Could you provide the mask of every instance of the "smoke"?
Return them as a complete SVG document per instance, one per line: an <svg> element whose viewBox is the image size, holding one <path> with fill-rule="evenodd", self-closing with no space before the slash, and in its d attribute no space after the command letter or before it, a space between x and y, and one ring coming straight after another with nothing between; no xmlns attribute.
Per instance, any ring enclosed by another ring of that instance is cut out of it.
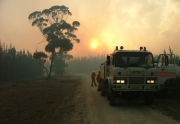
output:
<svg viewBox="0 0 180 124"><path fill-rule="evenodd" d="M59 1L55 0L44 0L42 5L42 1L33 0L30 2L22 0L17 3L19 4L14 4L14 1L10 1L0 0L0 13L1 17L0 32L2 42L12 42L17 48L22 49L26 49L31 51L35 51L36 43L40 42L44 39L31 25L27 18L30 13L37 10L40 11L44 9L49 8L54 5L64 5L68 7L72 13L72 16L68 17L68 22L71 23L71 21L79 21L81 25L75 33L80 40L80 43L74 43L74 49L70 53L75 56L90 56L100 54L108 54L112 52L116 46L124 46L125 49L139 49L140 46L146 46L148 50L156 54L162 53L164 49L168 49L170 45L174 52L174 53L179 54L180 52L178 45L180 40L179 34L180 30L180 25L178 25L180 21L180 1L178 0L80 0L72 0L74 1L67 0L63 0ZM91 49L90 44L93 38L99 43L97 49ZM40 48L40 45L37 47Z"/></svg>
<svg viewBox="0 0 180 124"><path fill-rule="evenodd" d="M180 30L180 26L177 24L180 20L180 14L179 16L180 11L179 7L180 1L176 0L132 0L111 0L100 6L99 5L102 1L95 3L91 9L88 8L86 9L92 12L88 13L89 21L83 19L84 26L86 27L84 31L88 31L81 37L83 43L84 39L86 44L92 37L96 37L99 41L102 47L101 46L98 50L99 53L110 53L114 50L115 46L119 46L123 45L127 49L137 49L141 46L146 46L148 50L149 50L156 54L162 53L164 49L168 48L169 46L177 52L175 53L179 53L177 46L178 42L180 39L179 34ZM88 46L86 46L86 51L88 51Z"/></svg>
<svg viewBox="0 0 180 124"><path fill-rule="evenodd" d="M105 2L107 3L102 3L102 0L95 2L91 2L92 5L84 6L83 5L84 12L88 14L84 15L81 13L83 18L81 27L79 35L81 39L81 44L83 47L79 49L86 48L87 53L91 54L91 49L89 49L88 43L90 39L95 37L100 42L100 46L97 52L93 51L95 53L105 54L114 51L115 46L119 46L123 45L127 49L138 49L140 46L149 44L149 42L157 41L157 37L159 32L158 28L162 18L163 8L164 5L162 1L140 0L110 0ZM154 45L148 47L154 48Z"/></svg>

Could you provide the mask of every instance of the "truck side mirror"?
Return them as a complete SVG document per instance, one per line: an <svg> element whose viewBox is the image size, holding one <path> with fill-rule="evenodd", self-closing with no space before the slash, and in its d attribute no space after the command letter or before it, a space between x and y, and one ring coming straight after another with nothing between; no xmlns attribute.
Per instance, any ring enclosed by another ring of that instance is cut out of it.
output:
<svg viewBox="0 0 180 124"><path fill-rule="evenodd" d="M107 56L107 65L110 65L110 56Z"/></svg>
<svg viewBox="0 0 180 124"><path fill-rule="evenodd" d="M167 66L169 63L169 59L167 55L165 57L165 65Z"/></svg>

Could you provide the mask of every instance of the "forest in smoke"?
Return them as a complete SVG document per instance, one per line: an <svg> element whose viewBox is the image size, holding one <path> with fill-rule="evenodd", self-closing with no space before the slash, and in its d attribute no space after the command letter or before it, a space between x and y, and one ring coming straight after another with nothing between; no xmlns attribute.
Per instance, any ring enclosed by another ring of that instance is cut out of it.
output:
<svg viewBox="0 0 180 124"><path fill-rule="evenodd" d="M44 67L49 71L48 69L50 65L50 64L49 60L46 60L43 67L41 62L34 58L32 53L28 52L29 51L23 50L17 51L15 47L10 44L9 46L4 43L0 43L0 81L30 78L40 78L45 77L47 76L46 71ZM61 76L65 74L91 74L94 70L97 74L98 73L101 63L105 62L106 56L107 55L95 55L97 56L93 56L87 57L89 56L83 57L72 57L71 59L67 60L59 59L57 55L53 64L52 76ZM180 65L180 59L179 55L175 55L175 62L179 67ZM157 58L158 55L154 55L154 58Z"/></svg>
<svg viewBox="0 0 180 124"><path fill-rule="evenodd" d="M34 78L38 78L45 77L47 76L46 71L42 65L42 63L33 57L33 54L28 51L24 50L17 51L15 47L11 44L9 45L0 42L0 81L13 80L17 79ZM69 60L66 60L58 59L58 55L55 59L54 63L53 70L52 69L53 76L61 76L65 74L75 74L90 73L94 71L98 72L99 70L100 65L104 60L105 62L105 55L96 55L98 56L86 57L75 57ZM49 63L48 59L44 65L46 69L49 71L48 69L50 65L50 61Z"/></svg>
<svg viewBox="0 0 180 124"><path fill-rule="evenodd" d="M96 55L98 56L90 57L76 57L70 61L68 63L68 69L69 73L75 74L80 73L92 73L93 71L97 73L98 73L98 72L100 68L100 64L104 62L106 58L106 55Z"/></svg>

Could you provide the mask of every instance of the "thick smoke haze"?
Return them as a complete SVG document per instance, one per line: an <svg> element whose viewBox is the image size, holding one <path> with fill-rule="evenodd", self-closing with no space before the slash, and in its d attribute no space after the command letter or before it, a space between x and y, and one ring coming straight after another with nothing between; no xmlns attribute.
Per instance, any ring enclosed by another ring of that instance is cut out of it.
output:
<svg viewBox="0 0 180 124"><path fill-rule="evenodd" d="M80 44L74 43L74 49L70 53L75 56L91 56L99 54L100 55L110 53L114 50L115 46L124 46L125 49L139 49L140 46L146 46L148 50L155 54L161 53L165 50L168 51L170 45L176 55L180 53L179 45L180 37L179 38L180 30L180 1L178 0L109 0L37 0L17 0L19 1L11 0L0 0L0 41L8 44L12 43L16 48L18 50L22 50L24 49L33 52L37 49L38 50L44 50L44 46L46 45L45 39L36 27L32 27L31 23L28 19L29 14L35 11L41 11L47 8L49 8L55 5L64 5L68 7L73 14L66 21L70 23L76 20L80 22L81 24L77 32L74 33L81 39Z"/></svg>

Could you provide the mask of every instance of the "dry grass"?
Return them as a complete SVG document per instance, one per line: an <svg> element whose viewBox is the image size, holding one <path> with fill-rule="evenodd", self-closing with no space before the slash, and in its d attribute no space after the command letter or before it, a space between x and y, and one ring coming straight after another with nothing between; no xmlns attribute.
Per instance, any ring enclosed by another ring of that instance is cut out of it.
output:
<svg viewBox="0 0 180 124"><path fill-rule="evenodd" d="M74 96L74 93L79 84L78 79L80 77L75 77L71 76L71 78L67 77L62 78L58 79L48 80L50 81L44 80L26 80L28 81L6 83L0 84L0 124L39 124L58 123L63 122L64 117L66 116L70 116L72 111L73 111L75 106L69 104L69 103ZM68 107L68 108L66 112L66 107Z"/></svg>

